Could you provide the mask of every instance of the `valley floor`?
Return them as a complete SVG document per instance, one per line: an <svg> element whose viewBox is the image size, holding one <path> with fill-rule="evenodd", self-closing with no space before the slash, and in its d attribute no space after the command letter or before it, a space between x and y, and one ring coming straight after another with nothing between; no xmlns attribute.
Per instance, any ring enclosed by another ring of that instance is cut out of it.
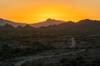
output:
<svg viewBox="0 0 100 66"><path fill-rule="evenodd" d="M0 62L0 66L35 66L33 65L38 66L40 65L38 64L45 66L51 66L48 64L53 64L53 66L58 66L56 65L61 66L63 66L67 61L69 63L68 59L69 60L72 62L72 60L76 60L78 56L79 58L80 59L76 61L83 61L83 58L86 62L90 62L88 63L92 62L92 60L100 59L100 50L99 52L100 48L92 48L90 49L66 49L60 50L62 49L52 50L47 50L49 51L45 50L47 51L42 52L39 54L31 56L23 57L17 57L13 59L8 59L4 61L2 61Z"/></svg>

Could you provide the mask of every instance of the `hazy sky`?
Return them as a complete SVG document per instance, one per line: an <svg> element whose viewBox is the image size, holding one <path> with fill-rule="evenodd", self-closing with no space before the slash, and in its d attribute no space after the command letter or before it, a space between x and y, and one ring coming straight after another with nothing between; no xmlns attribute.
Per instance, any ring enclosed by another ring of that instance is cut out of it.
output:
<svg viewBox="0 0 100 66"><path fill-rule="evenodd" d="M3 18L9 19L17 22L30 23L34 23L40 21L42 21L48 18L50 18L62 20L68 21L69 20L75 21L88 18L91 19L100 19L100 0L0 0L0 17Z"/></svg>

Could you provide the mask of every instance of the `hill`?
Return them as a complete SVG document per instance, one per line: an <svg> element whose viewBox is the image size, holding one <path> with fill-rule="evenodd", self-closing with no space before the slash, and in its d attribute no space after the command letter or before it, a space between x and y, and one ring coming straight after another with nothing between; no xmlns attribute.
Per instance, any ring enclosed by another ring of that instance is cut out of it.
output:
<svg viewBox="0 0 100 66"><path fill-rule="evenodd" d="M17 23L6 19L0 18L0 26L3 26L8 25L6 24L13 26L11 27L15 27L22 26L22 27L26 25L27 24L21 23Z"/></svg>

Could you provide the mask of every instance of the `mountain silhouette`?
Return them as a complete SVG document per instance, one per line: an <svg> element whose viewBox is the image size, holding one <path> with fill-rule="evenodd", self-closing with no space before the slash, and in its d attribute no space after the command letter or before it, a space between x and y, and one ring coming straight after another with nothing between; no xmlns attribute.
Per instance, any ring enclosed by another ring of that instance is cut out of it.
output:
<svg viewBox="0 0 100 66"><path fill-rule="evenodd" d="M41 27L45 27L58 25L66 22L62 21L53 19L48 18L50 19L48 19L45 21L38 23L37 23L30 25L37 28Z"/></svg>
<svg viewBox="0 0 100 66"><path fill-rule="evenodd" d="M85 30L89 31L87 30L91 31L89 30L96 30L100 29L100 21L98 20L93 20L87 19L81 20L75 23L76 22L70 21L64 21L52 19L48 18L50 19L48 19L45 21L33 24L29 25L28 26L28 27L32 28L30 27L39 28L43 27L48 28L52 28L53 29L54 28L59 30L60 29L64 29L68 30L68 29L76 31L77 30L83 31L82 30L84 31ZM27 27L27 26L27 24L19 23L14 22L6 19L0 18L0 26L2 26L6 25L6 26L19 27L19 26L22 27ZM8 24L9 25L7 25L7 24Z"/></svg>
<svg viewBox="0 0 100 66"><path fill-rule="evenodd" d="M21 26L25 26L26 24L21 23L17 23L6 19L0 18L0 26L4 26L8 24L9 26L16 27Z"/></svg>
<svg viewBox="0 0 100 66"><path fill-rule="evenodd" d="M94 33L98 33L99 34L100 33L100 21L99 20L90 20L90 19L84 19L84 20L81 20L77 22L76 23L71 21L67 21L66 23L65 21L59 21L57 23L59 23L59 24L57 24L56 25L55 24L51 26L49 25L48 27L47 25L44 28L43 25L44 23L47 22L47 23L52 20L50 20L49 21L48 20L42 23L37 23L37 25L39 28L38 29L41 29L43 32L48 32L48 33L69 33L70 35L71 33L78 33L78 34L81 34L81 33L91 33L91 34L93 33L94 34ZM48 23L51 24L51 23L56 23L57 20L55 21L54 19L52 22ZM40 25L38 26L38 24ZM59 23L60 22L60 23ZM43 28L42 27L43 27Z"/></svg>

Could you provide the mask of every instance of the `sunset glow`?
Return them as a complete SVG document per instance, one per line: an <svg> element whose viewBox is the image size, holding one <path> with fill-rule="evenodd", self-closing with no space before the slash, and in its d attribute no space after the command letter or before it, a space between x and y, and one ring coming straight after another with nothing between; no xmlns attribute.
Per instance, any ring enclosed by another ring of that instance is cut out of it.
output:
<svg viewBox="0 0 100 66"><path fill-rule="evenodd" d="M28 24L40 22L45 20L49 18L57 19L60 20L69 21L69 20L73 21L77 21L83 19L95 19L99 20L100 18L100 0L0 0L0 16L1 18L5 18L16 22L22 23L26 23Z"/></svg>

